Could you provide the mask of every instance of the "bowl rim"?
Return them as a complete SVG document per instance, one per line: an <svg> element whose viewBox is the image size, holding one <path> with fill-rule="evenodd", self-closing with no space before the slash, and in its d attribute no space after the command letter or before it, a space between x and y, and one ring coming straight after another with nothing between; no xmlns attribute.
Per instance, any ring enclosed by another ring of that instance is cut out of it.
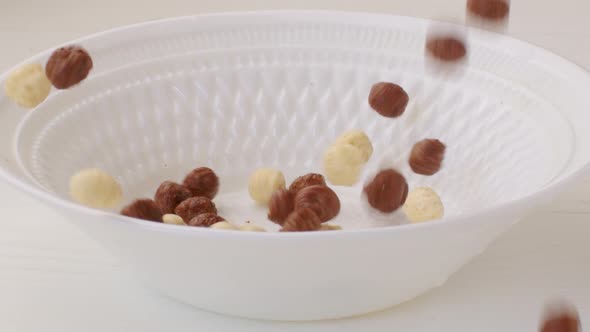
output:
<svg viewBox="0 0 590 332"><path fill-rule="evenodd" d="M387 227L369 228L349 230L345 229L337 232L296 232L290 233L266 232L221 231L205 228L180 226L142 220L128 217L112 212L91 208L52 194L22 180L0 167L0 180L9 184L21 191L50 204L91 216L105 218L117 223L132 225L147 229L182 234L204 234L211 235L261 237L265 238L288 237L300 238L321 237L344 237L358 235L370 235L376 233L403 232L409 229L413 230L451 226L469 222L475 222L480 216L518 212L526 212L550 199L582 177L590 175L590 160L563 179L549 184L536 191L516 199L489 206L485 208L450 217L445 217L438 221L414 224L412 223ZM256 10L252 11L233 11L171 17L125 25L105 30L66 42L38 53L13 66L0 75L0 81L4 81L11 72L23 65L43 58L59 47L72 44L79 44L118 33L130 33L147 27L203 19L214 19L242 18L249 19L253 18L311 20L331 19L342 23L353 19L358 20L365 19L369 22L381 22L386 19L401 20L415 24L422 23L439 23L450 26L462 27L471 33L476 33L483 36L492 36L506 43L512 43L541 51L544 56L554 57L573 69L586 74L590 79L590 72L580 65L573 61L532 43L499 33L479 29L475 27L425 18L374 12L322 10ZM116 66L106 72L118 69ZM517 220L522 215L514 215Z"/></svg>

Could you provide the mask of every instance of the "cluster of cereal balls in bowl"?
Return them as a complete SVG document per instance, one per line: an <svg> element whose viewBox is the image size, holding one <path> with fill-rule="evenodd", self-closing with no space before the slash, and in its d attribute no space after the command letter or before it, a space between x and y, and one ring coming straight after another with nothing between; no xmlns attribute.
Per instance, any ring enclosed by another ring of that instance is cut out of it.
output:
<svg viewBox="0 0 590 332"><path fill-rule="evenodd" d="M280 232L293 232L343 229L340 225L327 223L339 215L341 203L337 193L329 186L351 187L359 182L364 167L373 156L373 146L368 136L362 130L350 130L341 134L325 151L323 157L323 173L310 173L299 176L287 187L285 176L280 170L273 168L259 168L249 176L247 187L252 203L267 208L267 219L280 226ZM202 166L188 172L181 184L167 179L159 185L152 198L137 198L122 208L121 215L153 222L230 230L266 231L263 227L247 221L240 225L236 225L220 216L213 200L218 192L221 181L215 171L208 167ZM421 222L441 219L445 213L441 198L432 188L423 186L410 190L404 176L395 168L387 168L378 171L364 186L359 196L376 212L385 215L394 213L401 207L409 222ZM70 195L75 201L91 207L109 209L120 205L123 197L123 188L114 177L97 168L82 169L70 178ZM396 83L380 82L373 86L368 101L372 108L385 118L396 118L404 113L409 98L407 92ZM440 140L429 138L417 142L412 148L408 163L414 172L423 176L432 176L442 168L446 147Z"/></svg>

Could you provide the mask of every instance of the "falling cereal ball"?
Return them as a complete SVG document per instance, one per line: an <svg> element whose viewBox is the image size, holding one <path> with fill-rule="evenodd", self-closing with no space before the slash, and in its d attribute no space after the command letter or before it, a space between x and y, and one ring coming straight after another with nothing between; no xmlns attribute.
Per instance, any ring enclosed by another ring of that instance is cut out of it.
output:
<svg viewBox="0 0 590 332"><path fill-rule="evenodd" d="M338 137L335 144L339 145L342 144L349 144L358 148L362 153L364 163L368 162L373 152L373 147L371 142L368 136L363 132L359 130L349 130Z"/></svg>
<svg viewBox="0 0 590 332"><path fill-rule="evenodd" d="M95 208L112 208L116 206L121 202L122 196L122 190L120 184L111 176L102 170L95 168L81 170L70 178L70 196L76 201L84 205Z"/></svg>
<svg viewBox="0 0 590 332"><path fill-rule="evenodd" d="M431 188L425 187L420 187L411 191L408 195L404 205L403 206L403 210L407 217L411 222L416 223L434 220L443 218L444 212L444 206L439 196Z"/></svg>
<svg viewBox="0 0 590 332"><path fill-rule="evenodd" d="M474 15L483 19L495 21L505 19L509 14L510 9L510 5L508 0L467 0L467 9L470 14Z"/></svg>
<svg viewBox="0 0 590 332"><path fill-rule="evenodd" d="M324 172L329 182L334 185L345 186L353 186L359 179L364 163L364 155L362 151L356 147L350 144L334 144L325 152L323 162Z"/></svg>
<svg viewBox="0 0 590 332"><path fill-rule="evenodd" d="M463 60L467 54L467 49L464 42L460 38L453 36L442 36L438 37L432 37L428 39L425 47L427 54L436 59L445 62L455 62Z"/></svg>
<svg viewBox="0 0 590 332"><path fill-rule="evenodd" d="M46 75L41 64L28 64L16 69L10 73L5 82L4 88L6 96L20 106L28 108L34 108L46 99L51 90L51 84Z"/></svg>
<svg viewBox="0 0 590 332"><path fill-rule="evenodd" d="M286 182L283 173L278 170L269 168L263 168L257 170L250 176L248 188L251 198L258 203L262 205L268 205L274 192L280 189L286 189Z"/></svg>
<svg viewBox="0 0 590 332"><path fill-rule="evenodd" d="M58 89L67 89L79 83L85 79L93 67L93 62L90 56L86 50L78 46L68 46L57 49L53 52L46 65L45 70L47 76L53 85Z"/></svg>
<svg viewBox="0 0 590 332"><path fill-rule="evenodd" d="M442 165L444 158L446 147L442 142L436 139L425 139L418 142L413 146L409 160L409 164L411 168L415 173L428 176L433 175L439 171Z"/></svg>
<svg viewBox="0 0 590 332"><path fill-rule="evenodd" d="M540 332L578 332L582 331L579 315L576 308L571 304L567 302L562 302L558 303L552 303L547 307L540 326L539 329Z"/></svg>
<svg viewBox="0 0 590 332"><path fill-rule="evenodd" d="M404 113L409 102L409 97L406 91L400 86L396 84L387 82L380 82L373 85L370 92L368 100L371 107L382 116L392 118L399 117Z"/></svg>
<svg viewBox="0 0 590 332"><path fill-rule="evenodd" d="M408 185L403 175L393 169L386 169L380 171L364 188L364 193L370 206L383 213L391 213L395 211L405 203L408 193Z"/></svg>

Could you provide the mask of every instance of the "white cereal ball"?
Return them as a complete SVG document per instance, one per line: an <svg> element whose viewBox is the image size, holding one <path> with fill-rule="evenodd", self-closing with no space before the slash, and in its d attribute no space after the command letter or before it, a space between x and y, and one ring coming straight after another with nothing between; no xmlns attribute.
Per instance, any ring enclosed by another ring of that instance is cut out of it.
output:
<svg viewBox="0 0 590 332"><path fill-rule="evenodd" d="M116 206L121 202L122 196L122 190L120 184L111 176L102 170L95 168L81 170L70 178L70 196L77 202L90 207L97 208L112 208Z"/></svg>
<svg viewBox="0 0 590 332"><path fill-rule="evenodd" d="M238 228L226 221L220 221L222 222L218 222L210 226L209 228L221 230L237 230Z"/></svg>
<svg viewBox="0 0 590 332"><path fill-rule="evenodd" d="M443 218L444 212L444 206L439 196L431 188L425 187L420 187L411 191L408 195L404 205L403 210L410 221L416 223L439 219Z"/></svg>
<svg viewBox="0 0 590 332"><path fill-rule="evenodd" d="M182 225L186 225L186 224L183 219L179 216L175 214L165 214L162 218L163 222L166 224Z"/></svg>
<svg viewBox="0 0 590 332"><path fill-rule="evenodd" d="M243 224L238 227L238 229L242 231L257 232L266 232L266 231L263 227L252 224Z"/></svg>
<svg viewBox="0 0 590 332"><path fill-rule="evenodd" d="M48 79L41 64L27 64L11 72L5 82L4 88L6 96L20 106L28 108L34 108L46 99L51 90L51 83Z"/></svg>
<svg viewBox="0 0 590 332"><path fill-rule="evenodd" d="M357 182L360 176L364 162L363 152L361 150L350 144L334 144L325 152L323 162L324 172L329 182L334 185L347 186L352 186Z"/></svg>
<svg viewBox="0 0 590 332"><path fill-rule="evenodd" d="M342 230L342 227L338 225L330 224L322 224L320 230L323 231L329 231Z"/></svg>
<svg viewBox="0 0 590 332"><path fill-rule="evenodd" d="M362 158L364 163L368 162L373 152L373 147L371 142L368 136L363 132L359 130L349 130L338 137L336 141L335 145L349 144L359 149L362 153Z"/></svg>
<svg viewBox="0 0 590 332"><path fill-rule="evenodd" d="M253 200L262 205L268 205L272 195L277 190L286 188L286 183L285 178L281 171L269 168L262 168L257 170L250 176L248 188L249 193Z"/></svg>

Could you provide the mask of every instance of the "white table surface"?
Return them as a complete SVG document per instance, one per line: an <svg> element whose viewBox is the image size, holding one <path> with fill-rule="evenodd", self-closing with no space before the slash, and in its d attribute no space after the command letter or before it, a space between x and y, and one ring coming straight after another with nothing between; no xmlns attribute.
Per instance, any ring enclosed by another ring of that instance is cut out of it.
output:
<svg viewBox="0 0 590 332"><path fill-rule="evenodd" d="M556 296L568 298L578 306L583 320L590 316L590 180L586 178L553 203L527 218L503 236L483 254L459 272L444 286L396 308L359 318L315 323L273 323L230 318L203 312L155 295L126 277L115 257L110 256L91 239L61 219L50 209L4 185L0 185L0 197L3 215L0 231L0 331L102 331L282 331L420 331L519 332L536 330L544 301ZM456 20L464 20L464 0L369 0L357 1L323 0L102 0L89 2L78 0L0 0L0 39L3 43L0 53L0 70L4 71L19 61L40 51L81 36L121 25L172 16L224 11L264 9L323 9L356 10ZM513 0L509 34L550 49L590 69L590 0Z"/></svg>

